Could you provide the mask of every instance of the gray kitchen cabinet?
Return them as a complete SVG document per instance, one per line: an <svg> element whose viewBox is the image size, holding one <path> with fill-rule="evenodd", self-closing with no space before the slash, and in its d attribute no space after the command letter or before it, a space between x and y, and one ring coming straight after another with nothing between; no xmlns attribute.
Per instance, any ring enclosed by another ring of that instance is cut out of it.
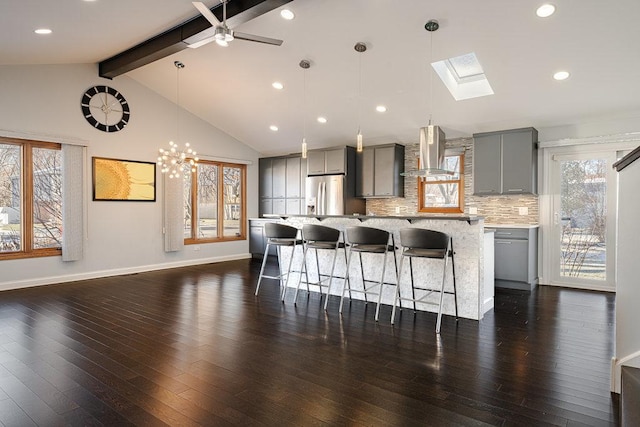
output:
<svg viewBox="0 0 640 427"><path fill-rule="evenodd" d="M508 228L496 227L494 244L495 250L495 267L494 274L496 287L526 290L531 290L537 283L538 278L537 275L537 228Z"/></svg>
<svg viewBox="0 0 640 427"><path fill-rule="evenodd" d="M286 204L287 200L284 198L275 198L273 199L272 200L273 206L272 210L272 214L277 214L282 215L286 214Z"/></svg>
<svg viewBox="0 0 640 427"><path fill-rule="evenodd" d="M272 158L259 158L259 198L269 198L273 196L272 175L273 177Z"/></svg>
<svg viewBox="0 0 640 427"><path fill-rule="evenodd" d="M276 220L258 219L249 219L249 246L250 252L253 258L262 258L266 247L266 238L264 234L264 227L267 222L273 222ZM276 247L271 247L268 255L276 255Z"/></svg>
<svg viewBox="0 0 640 427"><path fill-rule="evenodd" d="M536 194L537 190L537 131L533 127L506 131L474 134L473 179L474 194L479 195L510 194Z"/></svg>
<svg viewBox="0 0 640 427"><path fill-rule="evenodd" d="M307 169L308 175L336 174L345 173L346 169L346 152L347 148L341 148L324 150L312 150L308 152L307 159Z"/></svg>
<svg viewBox="0 0 640 427"><path fill-rule="evenodd" d="M284 215L289 214L301 214L301 201L304 197L304 180L306 177L306 161L299 155L292 155L290 156L284 156L259 159L259 188L260 194L259 211L259 215L272 214Z"/></svg>
<svg viewBox="0 0 640 427"><path fill-rule="evenodd" d="M302 185L301 178L301 157L291 157L286 159L286 189L285 196L288 198L301 198L301 189Z"/></svg>
<svg viewBox="0 0 640 427"><path fill-rule="evenodd" d="M259 207L259 211L261 216L267 214L273 214L273 199L271 198L261 198L260 201Z"/></svg>
<svg viewBox="0 0 640 427"><path fill-rule="evenodd" d="M491 135L484 135L480 136L474 135L473 168L473 176L474 194L501 194L501 151L502 139L500 135L493 134Z"/></svg>
<svg viewBox="0 0 640 427"><path fill-rule="evenodd" d="M287 159L283 158L274 158L272 161L272 197L277 198L282 198L286 197L286 190L287 172L286 174Z"/></svg>
<svg viewBox="0 0 640 427"><path fill-rule="evenodd" d="M358 156L358 179L356 196L366 198L404 197L404 177L400 175L404 170L404 146L397 144L391 144L387 145L367 147Z"/></svg>

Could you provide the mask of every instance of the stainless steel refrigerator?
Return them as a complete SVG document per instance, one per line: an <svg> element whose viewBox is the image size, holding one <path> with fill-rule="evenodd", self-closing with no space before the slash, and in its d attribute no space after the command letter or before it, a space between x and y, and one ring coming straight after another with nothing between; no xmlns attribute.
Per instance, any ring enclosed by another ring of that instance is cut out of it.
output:
<svg viewBox="0 0 640 427"><path fill-rule="evenodd" d="M306 214L311 215L350 215L355 213L364 214L365 208L365 201L362 199L355 198L355 180L342 174L332 175L310 176L306 178Z"/></svg>

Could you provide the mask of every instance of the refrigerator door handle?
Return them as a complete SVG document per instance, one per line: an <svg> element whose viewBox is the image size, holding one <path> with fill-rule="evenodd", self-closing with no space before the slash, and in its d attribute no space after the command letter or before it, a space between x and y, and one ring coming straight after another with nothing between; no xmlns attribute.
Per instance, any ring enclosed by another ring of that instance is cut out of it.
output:
<svg viewBox="0 0 640 427"><path fill-rule="evenodd" d="M320 215L324 215L324 208L323 203L324 199L322 193L322 182L318 182L318 200L316 200L316 208L317 206L316 212Z"/></svg>
<svg viewBox="0 0 640 427"><path fill-rule="evenodd" d="M326 212L327 206L326 208L327 201L326 186L326 182L322 182L322 213L320 214L325 215L328 213Z"/></svg>

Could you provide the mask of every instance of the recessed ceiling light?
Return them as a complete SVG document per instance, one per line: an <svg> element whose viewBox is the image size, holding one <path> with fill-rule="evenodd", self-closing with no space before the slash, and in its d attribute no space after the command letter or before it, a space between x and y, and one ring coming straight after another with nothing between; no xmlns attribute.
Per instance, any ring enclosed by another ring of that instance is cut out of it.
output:
<svg viewBox="0 0 640 427"><path fill-rule="evenodd" d="M272 83L272 87L278 90L280 90L284 87L282 83L276 81Z"/></svg>
<svg viewBox="0 0 640 427"><path fill-rule="evenodd" d="M551 16L555 11L555 6L551 4L542 4L536 11L537 16L540 17L545 18Z"/></svg>
<svg viewBox="0 0 640 427"><path fill-rule="evenodd" d="M270 128L270 130L275 131L273 132L278 131L279 128L275 125L272 125L268 128Z"/></svg>
<svg viewBox="0 0 640 427"><path fill-rule="evenodd" d="M557 80L563 80L567 79L570 75L570 73L566 71L557 71L553 76L554 79Z"/></svg>
<svg viewBox="0 0 640 427"><path fill-rule="evenodd" d="M383 113L387 111L387 107L383 105L380 105L376 106L376 111L382 113Z"/></svg>
<svg viewBox="0 0 640 427"><path fill-rule="evenodd" d="M39 28L41 29L36 29L34 32L37 34L44 35L53 33L52 32L52 30L47 28Z"/></svg>
<svg viewBox="0 0 640 427"><path fill-rule="evenodd" d="M286 19L287 20L291 20L295 18L295 15L291 10L287 9L283 9L280 13L282 18Z"/></svg>
<svg viewBox="0 0 640 427"><path fill-rule="evenodd" d="M320 123L327 123L327 119L324 117L321 116L317 118L317 121Z"/></svg>

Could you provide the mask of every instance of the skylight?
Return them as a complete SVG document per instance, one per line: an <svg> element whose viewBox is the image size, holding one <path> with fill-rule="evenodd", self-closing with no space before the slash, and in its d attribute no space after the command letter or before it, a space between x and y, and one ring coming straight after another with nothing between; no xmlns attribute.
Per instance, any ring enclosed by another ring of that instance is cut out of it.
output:
<svg viewBox="0 0 640 427"><path fill-rule="evenodd" d="M445 85L449 90L455 100L462 100L491 95L494 93L475 54L471 53L439 61L431 64L434 69Z"/></svg>

